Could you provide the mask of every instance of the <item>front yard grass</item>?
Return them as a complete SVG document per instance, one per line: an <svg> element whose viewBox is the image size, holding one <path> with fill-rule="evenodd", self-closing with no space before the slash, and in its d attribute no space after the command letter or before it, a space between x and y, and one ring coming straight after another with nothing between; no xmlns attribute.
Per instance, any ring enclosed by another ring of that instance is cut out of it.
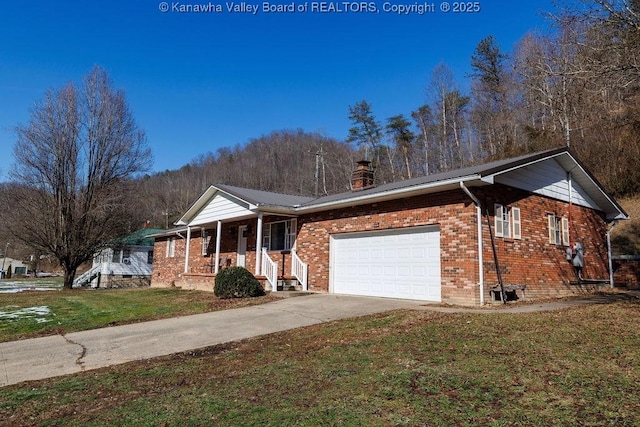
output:
<svg viewBox="0 0 640 427"><path fill-rule="evenodd" d="M95 426L101 425L174 426L194 425L329 426L414 426L519 425L546 426L585 425L640 426L640 301L630 300L539 313L517 314L498 313L456 314L421 311L401 311L307 327L222 346L63 377L0 388L0 425Z"/></svg>
<svg viewBox="0 0 640 427"><path fill-rule="evenodd" d="M0 342L61 333L60 334L115 325L214 311L268 302L275 298L270 296L248 299L234 299L222 300L215 297L212 292L194 291L186 291L175 289L144 288L125 290L89 290L29 291L12 294L0 294Z"/></svg>

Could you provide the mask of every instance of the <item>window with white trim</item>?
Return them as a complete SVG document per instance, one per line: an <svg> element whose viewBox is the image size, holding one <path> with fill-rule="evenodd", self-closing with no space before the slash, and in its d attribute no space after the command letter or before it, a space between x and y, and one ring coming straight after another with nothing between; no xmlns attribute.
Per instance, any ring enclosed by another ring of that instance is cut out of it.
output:
<svg viewBox="0 0 640 427"><path fill-rule="evenodd" d="M126 264L130 264L131 262L131 250L129 249L123 249L122 254L122 263Z"/></svg>
<svg viewBox="0 0 640 427"><path fill-rule="evenodd" d="M520 209L516 207L510 207L496 204L494 205L495 219L494 225L496 238L497 237L520 239L522 234Z"/></svg>
<svg viewBox="0 0 640 427"><path fill-rule="evenodd" d="M559 245L569 246L569 223L567 218L563 217L558 217L554 214L548 214L548 223L549 239L549 243Z"/></svg>
<svg viewBox="0 0 640 427"><path fill-rule="evenodd" d="M202 255L207 257L208 253L208 249L211 237L206 230L203 229L201 232L202 234Z"/></svg>
<svg viewBox="0 0 640 427"><path fill-rule="evenodd" d="M167 258L171 258L175 257L175 249L176 239L175 237L171 237L167 239L166 256Z"/></svg>
<svg viewBox="0 0 640 427"><path fill-rule="evenodd" d="M120 263L121 261L121 250L119 249L113 249L112 257L111 262L114 263Z"/></svg>
<svg viewBox="0 0 640 427"><path fill-rule="evenodd" d="M262 246L268 250L288 250L292 248L295 242L296 230L296 219L290 219L290 220L267 223L263 225L263 241Z"/></svg>

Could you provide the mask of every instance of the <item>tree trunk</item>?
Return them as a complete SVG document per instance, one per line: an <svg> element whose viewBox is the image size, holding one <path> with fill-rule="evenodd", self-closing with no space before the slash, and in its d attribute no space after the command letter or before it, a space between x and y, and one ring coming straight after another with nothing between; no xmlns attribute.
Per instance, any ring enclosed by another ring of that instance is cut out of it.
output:
<svg viewBox="0 0 640 427"><path fill-rule="evenodd" d="M77 268L78 267L64 267L64 283L63 288L66 289L72 289L76 274Z"/></svg>

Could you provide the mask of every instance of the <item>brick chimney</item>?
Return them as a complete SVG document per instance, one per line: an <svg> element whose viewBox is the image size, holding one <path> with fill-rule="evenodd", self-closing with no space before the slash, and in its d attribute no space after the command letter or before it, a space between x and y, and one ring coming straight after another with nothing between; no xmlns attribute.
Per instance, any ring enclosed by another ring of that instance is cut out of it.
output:
<svg viewBox="0 0 640 427"><path fill-rule="evenodd" d="M356 170L352 172L351 183L351 187L352 191L359 191L370 188L374 187L374 172L371 168L371 162L366 160L358 161Z"/></svg>

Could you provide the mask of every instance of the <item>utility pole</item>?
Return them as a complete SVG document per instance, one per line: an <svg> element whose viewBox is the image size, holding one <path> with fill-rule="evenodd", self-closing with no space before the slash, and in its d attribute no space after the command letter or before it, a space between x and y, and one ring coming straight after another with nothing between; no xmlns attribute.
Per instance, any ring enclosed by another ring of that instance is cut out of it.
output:
<svg viewBox="0 0 640 427"><path fill-rule="evenodd" d="M319 185L319 162L320 152L316 152L315 155L315 189L314 193L315 197L318 197Z"/></svg>

